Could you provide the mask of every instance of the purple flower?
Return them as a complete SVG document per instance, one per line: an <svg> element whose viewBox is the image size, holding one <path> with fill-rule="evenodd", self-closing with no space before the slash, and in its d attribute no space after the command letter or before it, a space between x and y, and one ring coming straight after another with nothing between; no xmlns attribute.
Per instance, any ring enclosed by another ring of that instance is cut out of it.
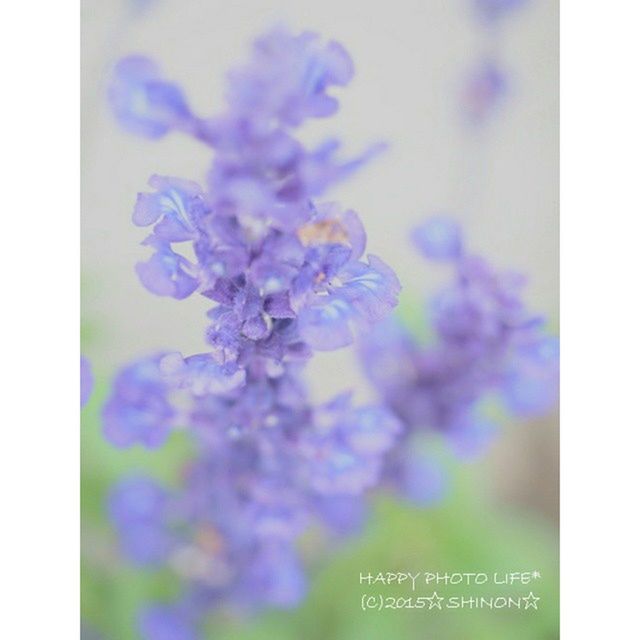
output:
<svg viewBox="0 0 640 640"><path fill-rule="evenodd" d="M462 249L461 235L459 227L454 221L445 216L433 216L414 229L412 236L413 242L420 252L426 257L433 260L454 260L460 256Z"/></svg>
<svg viewBox="0 0 640 640"><path fill-rule="evenodd" d="M483 60L469 75L464 86L462 99L464 114L471 124L480 125L486 122L493 114L500 104L508 90L508 80L506 74L494 60Z"/></svg>
<svg viewBox="0 0 640 640"><path fill-rule="evenodd" d="M181 612L178 607L170 605L154 605L148 607L143 610L139 618L139 630L143 640L194 640L198 637L192 625Z"/></svg>
<svg viewBox="0 0 640 640"><path fill-rule="evenodd" d="M344 86L352 79L354 71L352 61L343 47L334 40L324 45L316 34L308 32L293 37L285 28L276 28L256 40L254 47L254 58L251 63L230 73L228 99L233 110L265 128L271 118L277 118L282 124L297 126L308 117L326 117L334 114L338 107L337 100L328 94L327 90L334 85Z"/></svg>
<svg viewBox="0 0 640 640"><path fill-rule="evenodd" d="M155 223L154 235L160 239L170 242L186 241L194 238L196 225L203 214L204 206L202 189L195 183L181 179L153 175L149 181L149 185L155 189L155 193L139 193L133 215L133 222L139 226L148 226Z"/></svg>
<svg viewBox="0 0 640 640"><path fill-rule="evenodd" d="M194 396L200 396L208 394L222 394L244 386L246 373L234 363L218 364L210 354L199 354L184 358L178 353L164 355L159 362L159 368L166 383L172 387L179 388L188 388Z"/></svg>
<svg viewBox="0 0 640 640"><path fill-rule="evenodd" d="M315 508L318 517L328 530L339 536L343 536L353 534L361 530L366 521L367 511L366 505L360 496L340 495L332 495L325 496L320 495L315 498Z"/></svg>
<svg viewBox="0 0 640 640"><path fill-rule="evenodd" d="M271 544L261 549L249 568L246 582L248 589L248 600L256 600L262 604L278 608L291 608L299 604L306 594L307 582L300 561L292 551L289 545Z"/></svg>
<svg viewBox="0 0 640 640"><path fill-rule="evenodd" d="M475 6L475 9L480 17L487 22L493 22L498 20L509 13L525 4L529 0L472 0Z"/></svg>
<svg viewBox="0 0 640 640"><path fill-rule="evenodd" d="M164 81L157 66L150 60L142 56L130 56L121 60L115 67L109 90L109 101L112 109L121 126L133 133L152 138L160 138L173 128L177 128L190 120L190 111L181 91L176 85Z"/></svg>
<svg viewBox="0 0 640 640"><path fill-rule="evenodd" d="M357 214L332 203L315 202L314 197L358 167L380 150L379 144L357 159L341 163L333 158L339 145L334 139L308 152L286 129L294 123L320 114L316 106L336 102L325 93L332 85L344 85L352 75L351 62L337 43L322 44L316 35L293 36L280 28L258 40L251 63L230 75L230 112L200 128L197 135L217 151L205 191L193 182L156 175L149 181L155 192L139 194L133 217L138 226L153 226L153 233L143 242L156 252L135 268L141 281L151 293L182 299L198 291L219 305L209 313L213 321L206 335L218 363L245 362L251 355L278 361L309 356L310 347L326 350L351 344L355 328L365 327L385 316L396 304L400 287L394 273L378 258L370 256L368 264L360 260L366 245L366 234Z"/></svg>
<svg viewBox="0 0 640 640"><path fill-rule="evenodd" d="M80 403L82 408L88 401L92 392L94 384L94 379L91 365L88 359L82 356L81 355L80 364Z"/></svg>
<svg viewBox="0 0 640 640"><path fill-rule="evenodd" d="M507 373L503 391L505 403L514 414L526 417L539 415L551 409L557 400L557 390L559 383L559 344L556 337L542 337L539 341L524 345L512 369Z"/></svg>
<svg viewBox="0 0 640 640"><path fill-rule="evenodd" d="M400 423L391 413L377 407L354 409L349 405L347 398L339 398L316 412L313 429L306 434L302 445L304 454L308 459L308 470L311 486L319 493L323 495L335 494L356 495L373 486L377 481L381 471L384 453L390 449L402 429Z"/></svg>
<svg viewBox="0 0 640 640"><path fill-rule="evenodd" d="M393 445L401 427L396 417L382 407L353 407L347 394L317 409L312 405L300 381L298 368L289 365L278 375L252 374L241 389L196 394L191 382L185 386L181 378L172 372L167 383L187 394L181 401L184 423L190 426L198 445L197 452L185 470L183 486L170 493L149 479L137 478L125 481L112 492L109 502L109 513L119 533L120 550L137 565L168 564L189 584L209 595L196 605L196 618L215 602L228 601L252 608L268 606L287 607L296 605L306 592L306 580L292 544L312 521L325 522L331 530L348 532L363 518L362 492L375 484L382 470L384 457ZM173 353L153 360L159 370L173 369L179 357ZM349 518L339 514L346 501L350 506Z"/></svg>
<svg viewBox="0 0 640 640"><path fill-rule="evenodd" d="M146 477L135 477L124 481L112 492L109 503L109 511L111 516L116 523L124 525L132 520L156 520L164 512L167 502L167 493L157 483Z"/></svg>
<svg viewBox="0 0 640 640"><path fill-rule="evenodd" d="M383 319L397 304L397 297L400 290L400 284L393 271L381 260L375 256L368 256L369 264L358 262L349 263L339 270L328 291L320 295L316 295L300 313L299 318L301 335L306 342L318 350L331 350L351 344L354 340L353 325L369 326Z"/></svg>
<svg viewBox="0 0 640 640"><path fill-rule="evenodd" d="M167 397L169 388L160 371L159 364L164 354L138 361L122 370L115 379L111 395L103 409L103 429L105 437L116 447L126 447L139 443L149 448L156 448L164 443L173 425L176 414Z"/></svg>
<svg viewBox="0 0 640 640"><path fill-rule="evenodd" d="M472 459L482 454L493 441L497 434L497 426L492 422L482 417L470 413L462 416L450 426L446 434L447 439L454 453L461 459Z"/></svg>
<svg viewBox="0 0 640 640"><path fill-rule="evenodd" d="M169 508L169 498L167 492L149 478L139 477L123 481L111 491L108 507L111 519L118 530L120 546L124 555L137 565L147 566L160 564L167 558L173 543L173 537L169 530L167 520Z"/></svg>
<svg viewBox="0 0 640 640"><path fill-rule="evenodd" d="M429 494L428 487L420 489L421 476L429 486L429 476L419 473L412 458L413 435L431 431L441 434L456 455L462 458L474 457L483 451L496 435L496 425L482 414L482 402L490 393L504 399L505 408L517 415L534 415L548 410L557 398L558 376L557 340L546 335L542 328L542 319L528 310L522 300L523 278L517 274L497 272L482 259L468 254L463 246L457 225L452 221L439 217L427 221L414 232L413 239L422 253L434 260L449 260L455 270L454 281L433 297L429 304L434 342L424 347L396 322L388 321L379 325L361 340L360 352L365 372L381 397L403 423L406 437L400 441L387 457L384 473L386 480L407 495Z"/></svg>
<svg viewBox="0 0 640 640"><path fill-rule="evenodd" d="M141 281L152 294L183 299L197 292L210 301L205 352L187 356L171 351L135 362L119 372L103 412L104 434L113 445L158 447L178 425L191 433L195 446L179 487L170 492L139 478L116 489L108 505L124 554L138 564L167 566L183 580L184 588L179 604L149 608L141 618L141 634L150 640L193 638L195 622L216 606L228 603L248 609L296 606L306 592L306 580L295 542L311 522L323 524L334 532L349 532L364 518L364 492L375 485L383 470L385 456L401 432L401 422L388 410L379 406L354 407L346 395L318 408L311 401L302 380L302 367L315 349L326 350L351 344L357 334L369 330L396 306L400 285L393 271L378 257L365 255L367 235L357 213L318 199L329 187L351 174L382 149L377 144L354 159L338 159L339 142L333 139L307 150L292 134L306 119L331 116L339 107L331 89L347 84L353 75L352 62L342 46L309 33L295 35L278 28L257 39L250 62L229 74L227 111L216 118L203 119L192 116L179 89L163 81L153 63L132 57L119 64L110 94L120 121L129 129L154 138L178 128L210 146L215 154L204 187L183 179L155 175L149 181L152 191L139 194L133 213L134 225L152 228L143 244L153 250L151 257L135 267Z"/></svg>
<svg viewBox="0 0 640 640"><path fill-rule="evenodd" d="M197 279L192 274L195 267L186 259L172 250L169 245L159 242L152 236L145 243L156 248L156 253L146 262L136 264L136 271L141 282L150 292L160 296L169 296L180 300L186 298L196 290L199 284Z"/></svg>

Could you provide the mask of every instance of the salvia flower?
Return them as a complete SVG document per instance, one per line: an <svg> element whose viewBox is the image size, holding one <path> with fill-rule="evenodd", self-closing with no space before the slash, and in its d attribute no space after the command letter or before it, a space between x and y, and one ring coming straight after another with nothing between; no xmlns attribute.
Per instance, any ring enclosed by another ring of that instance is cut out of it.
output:
<svg viewBox="0 0 640 640"><path fill-rule="evenodd" d="M440 434L459 457L472 457L483 451L497 433L497 425L482 411L486 399L493 396L501 400L505 410L519 416L534 416L549 410L556 401L558 382L558 340L545 332L542 318L527 309L522 299L523 278L518 274L496 272L486 261L467 252L463 245L461 232L453 220L438 216L424 222L412 234L415 245L422 254L432 260L447 261L454 270L454 281L431 299L428 308L434 340L424 347L396 320L388 320L363 337L360 350L364 370L381 397L404 425L403 436L387 457L385 474L388 481L412 499L417 496L416 486L428 492L429 469L422 474L417 472L415 450L422 434ZM434 486L440 481L434 475Z"/></svg>
<svg viewBox="0 0 640 640"><path fill-rule="evenodd" d="M138 443L150 448L155 448L164 444L175 421L176 413L169 400L170 385L162 374L159 364L165 353L156 356L140 360L122 369L115 379L110 397L103 408L103 418L104 434L111 443L119 447L127 447Z"/></svg>
<svg viewBox="0 0 640 640"><path fill-rule="evenodd" d="M81 355L80 366L80 403L82 408L87 403L93 390L94 382L94 378L91 365L88 359Z"/></svg>
<svg viewBox="0 0 640 640"><path fill-rule="evenodd" d="M141 282L153 294L183 299L197 292L217 303L210 315L212 322L207 334L214 354L221 362L233 359L242 365L259 355L273 359L307 357L310 349L333 349L353 342L353 328L377 321L395 307L400 286L392 270L377 256L362 257L367 238L357 214L339 206L315 201L332 183L344 178L379 149L375 147L356 159L341 163L334 158L339 145L332 140L309 152L291 134L291 129L309 118L329 115L331 111L318 104L338 104L327 92L332 86L346 84L352 76L352 65L344 49L335 42L325 44L313 33L294 37L279 28L258 39L250 64L230 74L229 112L219 118L199 121L197 136L216 150L206 189L183 179L155 176L149 181L153 191L139 194L133 215L134 224L153 229L144 243L154 251L150 258L136 267Z"/></svg>
<svg viewBox="0 0 640 640"><path fill-rule="evenodd" d="M130 132L153 138L160 138L171 130L189 122L191 115L181 90L175 85L162 79L159 69L153 61L141 56L131 56L120 61L114 71L114 77L109 90L109 98L111 106L120 123Z"/></svg>
<svg viewBox="0 0 640 640"><path fill-rule="evenodd" d="M154 605L146 608L140 616L139 629L142 637L157 640L196 640L197 636L195 631L187 616L186 617L179 607L168 605Z"/></svg>
<svg viewBox="0 0 640 640"><path fill-rule="evenodd" d="M480 18L485 21L491 23L498 21L511 12L526 4L528 0L472 0L475 9Z"/></svg>
<svg viewBox="0 0 640 640"><path fill-rule="evenodd" d="M283 124L297 126L310 117L326 117L334 114L338 108L338 101L326 91L333 86L344 86L353 78L354 70L350 56L338 42L322 43L316 34L306 32L294 37L284 28L278 28L257 39L254 45L254 56L250 64L229 73L228 100L234 111L259 126L268 123L271 118L276 118Z"/></svg>
<svg viewBox="0 0 640 640"><path fill-rule="evenodd" d="M206 394L192 399L192 410L187 419L200 450L185 469L182 488L165 490L149 479L131 478L114 488L110 502L111 519L119 533L121 551L133 562L142 566L164 564L172 568L199 597L189 609L188 622L195 625L209 608L223 604L247 611L266 606L289 607L298 604L306 591L306 578L294 544L299 535L312 524L321 524L341 534L350 527L344 518L326 516L334 499L336 510L353 499L353 518L365 490L375 485L382 471L385 456L402 430L401 424L391 411L377 406L353 407L349 396L342 396L322 406L312 406L300 385L296 371L287 371L276 378L251 379L237 395Z"/></svg>
<svg viewBox="0 0 640 640"><path fill-rule="evenodd" d="M116 525L120 534L121 549L129 559L140 566L161 564L167 557L172 545L172 540L166 527L169 505L168 492L148 477L133 477L122 483L112 491L109 502L109 516Z"/></svg>
<svg viewBox="0 0 640 640"><path fill-rule="evenodd" d="M499 63L492 59L484 59L477 64L468 75L464 84L462 99L462 104L465 117L471 125L480 126L486 123L498 109L506 96L509 89L509 80L505 71Z"/></svg>
<svg viewBox="0 0 640 640"><path fill-rule="evenodd" d="M350 175L382 148L377 144L355 159L339 160L339 143L332 139L308 150L293 134L307 119L329 117L339 108L332 89L348 84L354 73L351 59L339 43L323 41L313 33L294 35L279 27L256 40L250 62L228 74L227 110L218 117L204 118L192 114L180 89L162 78L155 63L135 55L116 65L109 97L116 117L126 129L153 139L177 129L208 145L215 154L204 185L181 178L153 175L148 190L137 195L132 222L150 232L143 244L152 251L150 257L135 267L141 283L153 294L182 300L199 294L211 302L203 352L187 356L169 350L131 363L119 371L103 411L104 436L117 447L160 447L176 428L189 431L197 450L185 468L178 488L164 488L148 478L129 478L113 489L109 504L110 517L119 534L120 549L131 562L144 566L166 565L183 579L184 590L176 602L148 607L140 614L140 631L145 640L180 640L194 637L204 614L219 606L251 611L264 606L289 607L298 604L306 592L306 577L295 541L310 525L321 525L339 534L352 530L362 518L364 493L378 482L386 456L403 429L400 420L385 406L355 407L348 393L319 406L312 402L302 379L304 363L317 351L345 347L388 315L396 305L401 285L392 269L376 256L366 254L366 233L357 213L320 198L330 186Z"/></svg>

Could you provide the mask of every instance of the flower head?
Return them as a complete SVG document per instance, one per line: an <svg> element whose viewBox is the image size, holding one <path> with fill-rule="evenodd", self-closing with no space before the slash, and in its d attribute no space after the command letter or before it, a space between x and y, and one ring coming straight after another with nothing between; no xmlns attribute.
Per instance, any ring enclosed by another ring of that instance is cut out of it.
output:
<svg viewBox="0 0 640 640"><path fill-rule="evenodd" d="M519 274L497 271L483 259L468 253L463 244L460 230L453 220L439 216L426 221L413 232L413 240L419 250L429 259L449 262L454 270L454 279L430 300L429 309L434 342L424 347L398 322L388 319L362 338L360 350L364 371L382 398L403 423L405 438L401 439L388 456L385 471L388 480L409 497L427 491L424 479L431 477L436 485L439 481L437 475L417 471L414 451L417 436L430 433L440 434L459 458L478 456L495 437L497 425L483 413L483 404L488 396L500 397L506 410L518 415L535 415L547 411L556 401L558 382L558 357L557 340L544 332L542 318L528 310L522 299L524 280Z"/></svg>
<svg viewBox="0 0 640 640"><path fill-rule="evenodd" d="M151 138L160 138L172 129L177 128L189 121L191 114L181 90L175 85L164 80L156 64L147 58L135 55L123 59L116 65L109 91L109 100L113 111L120 124L128 131Z"/></svg>
<svg viewBox="0 0 640 640"><path fill-rule="evenodd" d="M487 122L500 106L509 90L509 80L503 68L495 61L491 59L485 59L475 66L468 75L463 88L462 103L465 118L473 125L479 126Z"/></svg>
<svg viewBox="0 0 640 640"><path fill-rule="evenodd" d="M240 608L293 607L306 593L306 577L294 542L312 522L343 533L351 530L364 511L363 496L382 474L384 457L403 429L397 417L381 406L355 407L347 394L319 407L312 402L301 378L302 368L315 350L331 350L350 344L360 332L369 330L396 306L400 285L392 269L376 256L365 257L366 233L357 213L320 199L327 189L356 170L380 150L379 144L353 159L339 160L339 143L333 139L308 150L293 134L306 119L331 116L339 106L332 89L348 84L354 68L343 46L310 33L295 35L278 28L257 39L249 62L229 73L226 112L215 118L198 118L191 113L180 90L162 79L155 65L144 58L127 58L117 66L109 97L119 120L128 130L157 138L176 128L211 146L215 154L204 185L174 177L152 176L149 190L139 194L133 212L133 223L150 231L143 243L153 253L135 268L141 282L150 293L180 300L199 294L210 302L203 353L186 356L170 350L135 362L121 369L103 411L104 435L116 446L160 447L176 427L188 431L196 449L183 473L181 486L168 491L147 479L128 480L113 491L109 509L125 555L135 564L166 565L185 581L179 602L145 609L139 623L145 640L192 639L199 619L211 608L228 603Z"/></svg>
<svg viewBox="0 0 640 640"><path fill-rule="evenodd" d="M103 427L105 436L114 446L127 447L139 442L150 449L164 444L176 417L176 412L169 401L168 394L170 388L160 371L159 364L164 354L137 361L122 369L114 381L111 395L103 409Z"/></svg>

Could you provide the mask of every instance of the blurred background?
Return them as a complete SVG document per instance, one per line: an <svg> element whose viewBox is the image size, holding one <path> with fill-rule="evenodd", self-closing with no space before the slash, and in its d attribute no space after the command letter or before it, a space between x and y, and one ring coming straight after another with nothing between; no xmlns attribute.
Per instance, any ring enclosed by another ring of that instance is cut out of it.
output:
<svg viewBox="0 0 640 640"><path fill-rule="evenodd" d="M517 269L529 275L528 304L547 316L551 330L558 331L558 8L556 0L524 0L498 24L488 25L479 20L472 0L403 0L365 3L355 0L247 0L235 3L216 0L82 0L82 351L92 362L98 382L93 397L82 414L83 638L135 639L133 615L140 602L175 590L171 576L134 571L119 560L113 535L102 510L108 485L124 473L142 467L171 482L189 446L176 439L160 453L112 450L100 436L99 409L114 369L135 357L167 347L187 353L201 352L207 300L180 301L149 295L138 282L132 266L147 253L140 245L146 232L131 225L131 207L152 173L200 179L205 173L210 155L206 148L176 134L155 143L123 133L111 118L105 99L105 82L113 62L127 53L144 53L157 60L168 77L182 85L196 113L208 115L221 111L225 70L245 59L252 38L266 28L282 21L296 30L311 29L345 44L356 64L356 80L340 93L341 109L336 118L311 124L302 134L309 142L336 133L353 154L378 139L390 143L389 151L329 195L359 212L368 230L369 250L392 264L404 286L400 311L413 325L421 322L423 300L448 274L420 260L410 248L406 234L429 213L448 212L462 222L469 245L501 267ZM507 425L489 453L480 461L452 466L450 484L441 503L426 511L380 501L364 536L350 543L313 570L312 594L297 612L269 614L252 621L214 620L211 638L407 638L439 640L557 638L558 423L556 414L545 420ZM405 610L373 615L359 611L359 571L396 569L542 571L540 611L472 611L435 617ZM350 348L316 357L307 374L317 400L325 400L348 385L362 401L371 395ZM498 56L505 72L505 91L483 123L470 123L464 99L474 72L487 56Z"/></svg>

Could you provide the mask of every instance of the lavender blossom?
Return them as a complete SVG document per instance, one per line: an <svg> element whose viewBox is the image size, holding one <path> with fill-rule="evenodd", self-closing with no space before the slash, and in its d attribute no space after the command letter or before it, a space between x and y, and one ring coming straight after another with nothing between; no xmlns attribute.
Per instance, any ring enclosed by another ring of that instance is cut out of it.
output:
<svg viewBox="0 0 640 640"><path fill-rule="evenodd" d="M164 444L171 428L175 424L176 412L169 401L168 395L170 388L159 367L159 363L164 354L135 362L122 370L115 379L110 397L103 408L103 418L104 436L116 447L127 447L139 442L149 448L155 448Z"/></svg>
<svg viewBox="0 0 640 640"><path fill-rule="evenodd" d="M168 531L167 520L170 506L168 492L146 476L125 480L112 491L109 502L109 515L120 531L120 545L124 554L137 565L159 565L167 558L172 546L172 538Z"/></svg>
<svg viewBox="0 0 640 640"><path fill-rule="evenodd" d="M458 258L462 251L462 241L459 227L453 220L445 215L441 215L432 217L413 230L412 241L420 252L429 259L446 261Z"/></svg>
<svg viewBox="0 0 640 640"><path fill-rule="evenodd" d="M491 442L497 431L497 425L482 413L483 400L492 395L500 398L506 410L520 416L538 415L550 409L556 401L558 381L558 357L557 340L544 332L542 318L528 311L520 297L524 279L517 274L496 272L482 259L467 253L462 244L460 231L452 220L440 216L428 220L414 231L413 238L418 249L429 259L448 261L455 270L455 279L429 302L430 318L435 339L429 346L423 346L395 320L385 321L362 339L360 350L364 370L381 397L404 425L403 437L386 458L385 476L390 483L412 498L416 497L415 447L422 434L439 433L460 458L477 456ZM425 480L423 490L429 489Z"/></svg>
<svg viewBox="0 0 640 640"><path fill-rule="evenodd" d="M121 549L130 560L139 565L167 563L205 599L203 614L214 601L251 609L266 606L289 607L298 603L306 591L306 579L293 542L311 523L322 524L340 530L346 522L324 518L330 501L360 500L364 491L376 484L382 469L384 454L391 448L402 427L390 411L376 406L354 408L347 394L317 408L310 403L294 369L279 376L251 379L237 394L191 396L192 407L186 419L198 444L198 455L185 470L184 485L178 490L166 491L150 480L138 478L127 480L114 489L110 502L110 516L120 535Z"/></svg>
<svg viewBox="0 0 640 640"><path fill-rule="evenodd" d="M475 9L480 18L485 21L491 23L500 20L502 17L526 4L527 0L472 0Z"/></svg>
<svg viewBox="0 0 640 640"><path fill-rule="evenodd" d="M89 360L81 355L80 366L80 403L82 408L87 403L93 390L94 380L93 372Z"/></svg>
<svg viewBox="0 0 640 640"><path fill-rule="evenodd" d="M187 356L168 351L135 362L120 370L103 411L104 436L115 446L160 447L176 428L187 429L196 444L196 452L185 469L180 487L168 490L145 478L130 479L114 488L109 505L110 517L119 534L121 552L138 566L168 565L185 581L182 596L175 603L153 606L141 613L140 630L145 640L192 639L208 610L222 606L242 609L296 606L306 592L306 576L294 542L310 525L321 525L342 533L352 529L363 509L363 494L375 485L383 470L384 458L403 428L397 417L383 406L354 407L347 393L319 407L312 403L302 378L304 364L316 350L332 350L352 343L358 334L369 330L396 306L400 285L392 269L376 256L365 255L366 233L357 213L319 199L330 186L352 174L381 149L377 144L354 159L338 160L339 143L333 139L307 150L292 134L306 119L330 117L339 105L331 90L349 83L354 69L347 52L336 42L323 43L316 34L293 35L279 28L257 39L250 62L228 74L227 112L212 119L193 115L179 88L163 79L155 65L142 57L129 57L117 65L109 97L116 117L126 129L156 139L175 129L184 132L211 147L215 155L204 186L176 177L152 176L149 191L139 194L133 212L134 225L151 229L143 244L153 250L150 258L135 267L140 280L150 293L182 300L198 293L210 301L205 352Z"/></svg>
<svg viewBox="0 0 640 640"><path fill-rule="evenodd" d="M496 61L488 59L480 62L471 72L465 82L462 99L462 104L465 117L472 125L479 126L486 123L497 110L507 94L508 88L508 79L506 73Z"/></svg>
<svg viewBox="0 0 640 640"><path fill-rule="evenodd" d="M109 90L109 98L113 111L124 128L131 132L153 138L160 138L171 130L189 122L192 116L181 91L176 85L162 80L158 67L150 60L142 56L131 56L120 61L114 70L114 78Z"/></svg>
<svg viewBox="0 0 640 640"><path fill-rule="evenodd" d="M334 183L344 178L377 152L378 145L354 160L339 162L334 158L339 145L332 140L309 152L290 134L291 128L300 125L305 119L330 115L339 104L327 91L334 85L345 85L353 75L352 65L344 49L334 41L323 45L317 36L307 33L295 37L282 30L274 30L256 41L253 61L230 74L229 113L209 120L191 118L194 136L215 148L216 154L209 173L207 190L183 179L154 176L150 181L153 192L139 194L133 217L135 225L154 227L144 244L155 250L150 259L136 266L141 283L154 294L182 299L198 292L218 304L212 311L208 339L218 362L237 361L242 368L248 360L308 357L310 349L333 349L353 343L353 327L374 323L395 307L400 286L392 270L377 256L361 259L367 239L357 213L314 200ZM131 117L116 110L116 115L127 126ZM195 261L182 250L184 243L190 244ZM143 90L148 79L139 80Z"/></svg>
<svg viewBox="0 0 640 640"><path fill-rule="evenodd" d="M139 622L139 630L142 637L152 640L196 640L197 636L192 625L186 616L182 613L178 607L172 606L155 605L147 607L142 613Z"/></svg>

